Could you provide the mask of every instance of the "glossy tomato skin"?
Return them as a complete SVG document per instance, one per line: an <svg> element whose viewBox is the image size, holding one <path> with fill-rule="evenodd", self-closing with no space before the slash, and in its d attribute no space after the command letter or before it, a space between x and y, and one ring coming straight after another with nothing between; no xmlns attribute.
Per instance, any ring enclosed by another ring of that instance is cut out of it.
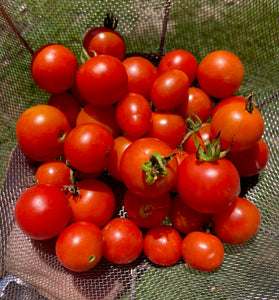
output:
<svg viewBox="0 0 279 300"><path fill-rule="evenodd" d="M237 95L236 95L234 96L233 96L222 99L218 102L217 103L214 107L212 111L212 117L218 109L227 104L233 102L241 102L245 103L246 99L245 97Z"/></svg>
<svg viewBox="0 0 279 300"><path fill-rule="evenodd" d="M183 201L192 208L202 213L215 213L220 211L227 207L240 192L240 177L236 168L229 160L222 158L212 162L198 161L195 154L191 154L183 160L179 167L177 186L178 193Z"/></svg>
<svg viewBox="0 0 279 300"><path fill-rule="evenodd" d="M94 123L86 123L78 126L73 129L69 134L66 139L64 147L64 153L66 158L72 167L82 172L88 172L86 173L96 172L102 170L107 166L110 161L112 154L114 150L114 141L113 137L108 130L104 127L98 124Z"/></svg>
<svg viewBox="0 0 279 300"><path fill-rule="evenodd" d="M139 228L135 223L128 219L122 218L116 218L107 223L103 228L102 231L104 238L104 257L109 261L113 263L120 264L126 264L130 263L134 261L138 258L142 251L143 247L143 238L142 233Z"/></svg>
<svg viewBox="0 0 279 300"><path fill-rule="evenodd" d="M242 63L238 57L234 54L228 51L224 50L217 50L210 53L204 57L200 63L198 68L197 75L198 82L200 86L205 93L212 97L219 98L223 98L228 97L234 94L238 89L242 83L244 76L244 68Z"/></svg>
<svg viewBox="0 0 279 300"><path fill-rule="evenodd" d="M260 212L256 206L250 201L244 198L236 197L230 206L224 210L212 216L212 219L214 223L214 229L215 233L223 242L231 244L241 244L246 242L252 237L256 234L259 229L261 221L261 216Z"/></svg>
<svg viewBox="0 0 279 300"><path fill-rule="evenodd" d="M66 116L58 109L49 105L38 105L29 108L23 112L17 121L16 128L16 132L18 143L23 153L32 159L40 162L54 159L63 154L64 141L71 128Z"/></svg>
<svg viewBox="0 0 279 300"><path fill-rule="evenodd" d="M138 139L131 144L125 151L122 156L120 164L120 169L121 175L126 186L130 190L134 193L140 196L145 197L157 197L164 194L170 190L176 183L177 175L178 164L176 159L171 159L166 166L168 174L167 176L161 176L152 184L147 184L145 178L146 174L142 171L141 166L144 162L148 161L152 153L157 152L162 156L168 156L172 154L172 149L164 142L158 139L154 138L148 138L144 138Z"/></svg>
<svg viewBox="0 0 279 300"><path fill-rule="evenodd" d="M162 196L151 198L146 198L135 195L131 191L127 190L124 196L124 206L129 218L137 225L144 228L150 228L161 224L167 216L170 210L171 204L171 197L169 193L163 194Z"/></svg>
<svg viewBox="0 0 279 300"><path fill-rule="evenodd" d="M128 79L126 71L121 61L114 57L109 55L98 55L91 58L84 63L79 69L76 79L77 87L80 93L88 102L93 104L97 106L105 106L114 104L124 96L127 91L128 85Z"/></svg>
<svg viewBox="0 0 279 300"><path fill-rule="evenodd" d="M179 146L182 142L185 136L186 132L186 124L184 119L179 115L173 112L168 112L152 111L152 124L150 128L145 135L147 137L152 137L157 138L163 141L168 144L171 148L175 148Z"/></svg>
<svg viewBox="0 0 279 300"><path fill-rule="evenodd" d="M35 54L32 59L31 66L31 72L34 82L42 89L49 93L60 93L64 92L69 89L74 85L75 81L76 74L78 70L78 62L75 56L69 49L62 45L56 44L48 44L39 49Z"/></svg>
<svg viewBox="0 0 279 300"><path fill-rule="evenodd" d="M147 258L154 263L158 265L165 266L169 266L173 265L178 262L181 257L182 249L182 239L179 233L172 227L168 225L159 225L152 228L148 231L144 237L144 252Z"/></svg>
<svg viewBox="0 0 279 300"><path fill-rule="evenodd" d="M109 186L101 180L95 179L86 179L79 181L76 185L79 191L77 195L74 195L68 192L68 200L70 204L72 209L72 213L71 222L86 221L91 222L100 227L104 226L112 217L115 209L115 196L113 192Z"/></svg>
<svg viewBox="0 0 279 300"><path fill-rule="evenodd" d="M77 272L83 272L91 269L96 266L101 259L103 254L103 248L104 244L103 237L102 233L99 227L94 224L90 222L77 222L70 225L63 230L57 239L55 247L56 255L60 263L66 268L72 271Z"/></svg>
<svg viewBox="0 0 279 300"><path fill-rule="evenodd" d="M174 69L183 71L188 77L189 79L189 84L191 85L194 81L195 80L198 68L198 63L194 55L187 51L182 49L177 49L169 52L161 59L159 64L158 66L158 70L160 74L167 71L172 70Z"/></svg>
<svg viewBox="0 0 279 300"><path fill-rule="evenodd" d="M30 237L37 240L46 240L57 236L69 223L71 215L71 209L64 193L56 186L45 184L38 184L27 189L20 195L16 203L15 210L15 218L20 228Z"/></svg>
<svg viewBox="0 0 279 300"><path fill-rule="evenodd" d="M218 268L222 264L224 256L224 248L222 243L219 238L209 233L202 232L198 231L195 231L188 234L184 239L182 243L182 255L186 263L192 267L198 270L203 271L212 271Z"/></svg>
<svg viewBox="0 0 279 300"><path fill-rule="evenodd" d="M127 58L123 60L123 64L126 70L128 77L128 91L131 92L140 94L150 101L150 94L151 88L154 82L159 74L157 69L150 61L145 58L137 56L133 56Z"/></svg>
<svg viewBox="0 0 279 300"><path fill-rule="evenodd" d="M117 104L116 107L116 119L119 126L123 132L132 137L139 138L143 136L148 130L151 126L152 118L152 112L151 107L149 103L146 98L144 98L141 94L128 92Z"/></svg>

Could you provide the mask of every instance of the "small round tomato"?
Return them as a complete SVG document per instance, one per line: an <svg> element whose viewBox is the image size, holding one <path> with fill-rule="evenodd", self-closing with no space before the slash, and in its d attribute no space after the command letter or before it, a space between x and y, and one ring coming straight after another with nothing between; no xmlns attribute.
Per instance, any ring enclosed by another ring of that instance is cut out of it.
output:
<svg viewBox="0 0 279 300"><path fill-rule="evenodd" d="M126 70L128 77L128 91L131 92L140 94L150 101L150 94L151 88L154 82L159 75L157 69L150 61L145 58L137 56L133 56L127 58L123 60L123 64Z"/></svg>
<svg viewBox="0 0 279 300"><path fill-rule="evenodd" d="M18 143L23 153L32 159L39 162L55 159L63 153L64 142L68 133L70 132L71 128L66 116L58 109L49 105L38 105L29 108L23 112L17 121L16 128L16 134Z"/></svg>
<svg viewBox="0 0 279 300"><path fill-rule="evenodd" d="M48 44L39 49L35 54L32 59L31 66L31 72L34 82L42 89L49 93L60 93L64 92L69 89L74 85L77 71L78 71L78 63L77 59L73 53L69 49L62 45L56 44Z"/></svg>
<svg viewBox="0 0 279 300"><path fill-rule="evenodd" d="M126 264L130 263L134 261L138 258L142 251L143 247L143 238L142 233L139 228L135 223L128 219L122 218L117 218L110 221L103 227L102 231L104 238L104 245L105 243L104 252L104 257L109 261L113 263L120 264Z"/></svg>
<svg viewBox="0 0 279 300"><path fill-rule="evenodd" d="M109 55L98 55L91 58L84 63L80 68L77 74L76 81L78 89L81 94L88 102L93 104L97 106L106 106L111 105L115 103L123 97L127 91L128 85L128 79L126 71L121 61L114 57Z"/></svg>
<svg viewBox="0 0 279 300"><path fill-rule="evenodd" d="M147 137L152 137L157 138L163 141L168 144L172 148L179 147L185 136L186 132L186 124L184 119L179 115L173 112L168 112L152 111L152 124L150 128L145 135Z"/></svg>
<svg viewBox="0 0 279 300"><path fill-rule="evenodd" d="M144 237L144 242L143 246L144 248L144 252L147 258L154 263L158 265L165 266L169 266L173 265L178 262L181 257L182 239L180 235L173 227L166 225L159 225L152 228L148 230L148 231Z"/></svg>
<svg viewBox="0 0 279 300"><path fill-rule="evenodd" d="M233 201L231 205L222 211L212 216L212 219L214 223L214 229L215 233L223 242L231 244L241 244L246 242L252 237L256 234L260 226L261 220L261 215L257 207L250 201L244 198L236 197Z"/></svg>
<svg viewBox="0 0 279 300"><path fill-rule="evenodd" d="M135 93L128 93L116 104L116 119L119 126L126 134L132 137L139 138L143 136L148 130L151 126L152 111L149 103L146 98L139 94Z"/></svg>
<svg viewBox="0 0 279 300"><path fill-rule="evenodd" d="M234 54L228 51L224 50L217 50L210 53L203 58L199 65L197 75L198 82L203 91L207 94L212 97L219 98L223 98L228 97L234 94L238 89L242 83L244 76L244 68L242 63L240 59Z"/></svg>
<svg viewBox="0 0 279 300"><path fill-rule="evenodd" d="M70 225L62 231L57 240L55 247L56 255L60 263L66 268L72 271L78 272L82 272L86 271L95 267L102 258L103 250L103 236L101 231L99 227L94 224L90 222L77 222Z"/></svg>
<svg viewBox="0 0 279 300"><path fill-rule="evenodd" d="M168 111L176 107L187 100L188 96L189 80L187 76L183 71L177 70L171 70L163 73L157 77L152 86L151 91L151 100L153 105L159 110L164 111Z"/></svg>
<svg viewBox="0 0 279 300"><path fill-rule="evenodd" d="M193 54L185 50L181 49L177 49L169 52L162 58L158 66L158 70L160 74L167 71L172 70L174 69L183 71L188 77L189 79L189 84L191 85L194 81L195 80L198 68L198 64L196 59Z"/></svg>
<svg viewBox="0 0 279 300"><path fill-rule="evenodd" d="M219 238L209 233L195 231L188 234L184 239L182 243L182 255L186 263L192 267L198 270L203 271L212 271L218 268L222 264L224 257L224 247L222 243Z"/></svg>
<svg viewBox="0 0 279 300"><path fill-rule="evenodd" d="M131 191L127 190L124 196L124 206L129 218L137 225L144 228L150 228L161 224L167 216L170 210L171 204L171 197L169 193L164 194L158 197L150 198L146 198L135 195Z"/></svg>
<svg viewBox="0 0 279 300"><path fill-rule="evenodd" d="M120 128L116 120L115 110L115 106L111 105L103 107L96 106L92 104L88 104L83 107L78 115L76 120L76 124L77 126L85 123L95 123L99 124L103 126L111 133L114 138L120 135Z"/></svg>
<svg viewBox="0 0 279 300"><path fill-rule="evenodd" d="M218 102L217 102L212 111L212 117L218 109L224 105L227 105L228 103L235 102L241 102L245 103L246 99L245 97L236 95L237 96L233 96L222 99Z"/></svg>
<svg viewBox="0 0 279 300"><path fill-rule="evenodd" d="M108 130L104 127L98 124L94 123L86 123L78 126L71 130L65 141L64 150L65 157L72 167L80 171L90 173L99 171L104 169L109 163L111 159L112 154L114 151L114 140L112 136Z"/></svg>
<svg viewBox="0 0 279 300"><path fill-rule="evenodd" d="M15 206L15 217L18 224L22 231L32 238L38 240L44 240L52 238L58 235L69 223L71 215L71 209L64 193L56 186L45 184L39 184L29 188L22 193L21 194L18 199Z"/></svg>

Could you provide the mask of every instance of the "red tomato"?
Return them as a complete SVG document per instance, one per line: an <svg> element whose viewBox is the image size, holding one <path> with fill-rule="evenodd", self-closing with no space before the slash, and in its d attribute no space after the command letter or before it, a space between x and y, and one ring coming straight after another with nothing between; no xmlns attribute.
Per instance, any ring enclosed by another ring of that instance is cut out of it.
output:
<svg viewBox="0 0 279 300"><path fill-rule="evenodd" d="M182 255L186 263L192 267L201 271L212 271L218 268L222 264L224 256L224 248L222 243L219 238L209 233L194 231L187 235L184 239L182 243Z"/></svg>
<svg viewBox="0 0 279 300"><path fill-rule="evenodd" d="M34 82L42 89L49 93L60 93L64 92L69 89L74 85L77 71L78 71L78 63L77 59L73 53L69 49L62 45L56 44L49 44L44 46L37 51L33 57L31 64L31 72Z"/></svg>
<svg viewBox="0 0 279 300"><path fill-rule="evenodd" d="M104 127L98 124L94 123L86 123L78 126L73 129L69 134L66 139L64 147L64 153L66 158L72 167L80 171L89 173L92 172L96 172L106 168L110 161L114 150L114 140L112 136L108 130Z"/></svg>
<svg viewBox="0 0 279 300"><path fill-rule="evenodd" d="M144 228L150 228L161 224L167 216L170 210L171 204L171 197L169 193L163 194L162 196L151 198L146 198L135 195L131 191L127 190L124 196L124 206L129 218L137 225Z"/></svg>
<svg viewBox="0 0 279 300"><path fill-rule="evenodd" d="M186 132L186 124L184 119L179 115L175 113L171 112L167 112L153 111L152 114L152 124L150 128L145 135L147 137L152 137L160 139L166 143L172 148L178 147L182 142L185 136Z"/></svg>
<svg viewBox="0 0 279 300"><path fill-rule="evenodd" d="M142 95L135 93L128 93L116 104L116 119L118 124L123 131L128 135L132 137L138 138L143 136L151 126L152 111L149 102Z"/></svg>
<svg viewBox="0 0 279 300"><path fill-rule="evenodd" d="M173 153L171 148L164 142L155 138L141 138L133 142L125 151L122 156L120 164L120 169L123 180L128 189L139 196L151 198L154 197L158 197L166 193L176 184L178 163L176 159L170 159L165 166L165 170L161 170L156 163L150 169L151 173L147 180L152 179L158 175L158 178L152 183L146 183L147 175L142 169L142 164L148 162L153 153L159 153L159 155L165 157L169 156Z"/></svg>
<svg viewBox="0 0 279 300"><path fill-rule="evenodd" d="M233 96L229 97L222 99L218 102L217 103L214 107L212 111L212 117L218 109L224 105L225 105L232 102L241 102L245 103L246 100L245 97L241 96Z"/></svg>
<svg viewBox="0 0 279 300"><path fill-rule="evenodd" d="M211 219L211 215L207 214L201 213L193 209L186 205L179 195L177 195L172 199L171 208L169 214L169 218L174 228L183 233L188 234L193 231L201 231L205 225L209 223Z"/></svg>
<svg viewBox="0 0 279 300"><path fill-rule="evenodd" d="M77 126L85 123L95 123L99 124L103 126L111 133L114 138L120 135L120 129L118 124L116 120L115 111L115 106L111 105L103 107L96 106L92 104L86 104L82 109L78 115L76 120L76 124Z"/></svg>
<svg viewBox="0 0 279 300"><path fill-rule="evenodd" d="M234 94L238 89L242 83L244 76L244 68L242 63L238 57L234 54L228 51L222 50L218 50L210 53L203 58L199 65L197 75L198 83L205 93L212 97L219 98L223 98L228 97Z"/></svg>
<svg viewBox="0 0 279 300"><path fill-rule="evenodd" d="M52 161L45 162L38 167L35 174L36 180L38 184L49 184L54 185L61 189L64 189L66 185L67 186L71 185L71 170L64 162L56 160Z"/></svg>
<svg viewBox="0 0 279 300"><path fill-rule="evenodd" d="M88 270L96 266L102 257L103 251L103 236L101 231L99 227L94 224L90 222L77 222L70 225L62 231L57 240L55 248L57 257L61 264L66 268L72 271L79 272L83 272Z"/></svg>
<svg viewBox="0 0 279 300"><path fill-rule="evenodd" d="M143 247L143 238L142 234L140 230L135 223L128 219L122 218L117 218L110 221L103 227L102 231L104 238L105 243L104 252L104 257L109 261L113 263L120 264L128 264L134 261L138 258L142 251Z"/></svg>
<svg viewBox="0 0 279 300"><path fill-rule="evenodd" d="M191 154L185 158L179 167L177 186L178 193L184 202L193 209L194 209L202 213L215 213L220 211L227 207L240 192L240 178L237 170L233 164L228 160L224 158L221 158L215 161L200 161L197 159L195 154Z"/></svg>
<svg viewBox="0 0 279 300"><path fill-rule="evenodd" d="M128 85L128 79L127 74L125 68L121 62L116 58L112 56L108 55L98 55L87 60L80 68L77 74L76 83L77 81L77 87L82 96L89 102L97 106L106 106L111 105L115 103L123 97L127 91Z"/></svg>
<svg viewBox="0 0 279 300"><path fill-rule="evenodd" d="M140 94L150 101L150 94L151 88L154 82L158 76L158 72L157 69L150 61L143 57L133 56L134 57L129 57L123 60L123 64L126 70L128 77L128 91L131 92Z"/></svg>
<svg viewBox="0 0 279 300"><path fill-rule="evenodd" d="M169 266L173 265L178 262L181 257L182 239L180 235L173 227L166 225L160 225L149 229L144 238L144 252L147 258L154 263L158 265L165 266Z"/></svg>
<svg viewBox="0 0 279 300"><path fill-rule="evenodd" d="M185 50L180 49L176 49L169 52L162 58L158 66L158 70L160 74L161 73L171 70L175 70L174 69L183 71L188 77L189 79L189 84L191 85L194 81L195 80L198 68L198 64L196 58L189 52Z"/></svg>
<svg viewBox="0 0 279 300"><path fill-rule="evenodd" d="M16 134L18 143L23 153L35 161L45 161L54 159L63 154L64 141L71 128L66 116L58 109L49 105L38 105L29 108L21 114L16 125Z"/></svg>
<svg viewBox="0 0 279 300"><path fill-rule="evenodd" d="M159 110L164 111L168 111L176 107L187 100L188 96L189 80L187 76L183 71L177 70L171 70L160 74L154 82L151 89L151 100L153 105Z"/></svg>
<svg viewBox="0 0 279 300"><path fill-rule="evenodd" d="M80 111L80 107L79 103L75 98L74 96L67 92L63 92L65 93L53 94L51 95L48 101L48 105L54 106L60 110L64 113L72 128L76 126L76 120L78 115Z"/></svg>
<svg viewBox="0 0 279 300"><path fill-rule="evenodd" d="M100 227L104 226L112 217L115 209L115 198L114 194L111 189L107 184L100 180L94 179L86 179L79 181L76 185L78 192L77 194L68 193L68 200L71 206L72 210L72 215L71 222L84 221L92 222L93 223Z"/></svg>
<svg viewBox="0 0 279 300"><path fill-rule="evenodd" d="M38 240L44 240L52 238L58 235L69 223L71 215L71 209L64 193L56 186L44 184L39 184L26 189L19 197L15 206L15 217L18 224L22 231L32 238Z"/></svg>
<svg viewBox="0 0 279 300"><path fill-rule="evenodd" d="M73 87L72 87L70 91L72 94L82 107L83 107L88 104L90 103L81 95L81 94L77 86L76 81Z"/></svg>
<svg viewBox="0 0 279 300"><path fill-rule="evenodd" d="M212 219L214 223L214 229L215 233L223 242L231 244L239 244L247 242L248 240L256 234L260 226L261 220L261 215L257 207L253 203L248 200L243 198L239 197L235 198L230 206L224 210L218 213L213 215Z"/></svg>

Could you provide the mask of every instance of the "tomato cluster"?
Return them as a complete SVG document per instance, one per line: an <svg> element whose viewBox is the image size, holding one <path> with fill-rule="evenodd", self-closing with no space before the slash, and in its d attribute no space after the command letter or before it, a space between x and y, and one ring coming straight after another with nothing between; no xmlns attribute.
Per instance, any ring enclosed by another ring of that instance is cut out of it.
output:
<svg viewBox="0 0 279 300"><path fill-rule="evenodd" d="M76 57L67 47L55 44L46 45L37 51L31 63L32 76L37 86L51 94L48 104L34 106L28 109L19 117L16 127L17 140L22 151L30 158L41 163L36 172L36 184L21 193L15 207L15 217L21 229L32 238L41 240L56 238L56 252L58 260L68 269L79 272L88 270L95 266L103 257L112 263L127 264L136 260L143 252L149 260L158 265L171 266L183 258L190 266L203 271L210 271L219 267L224 257L223 243L239 244L245 242L257 233L262 216L252 201L239 197L241 177L257 175L267 165L268 149L262 138L264 127L263 117L254 105L253 95L246 97L234 95L243 81L244 69L239 58L231 52L218 50L208 54L199 64L194 56L186 50L179 49L168 52L155 67L148 59L137 56L126 57L126 48L124 38L112 28L98 27L90 30L84 38L83 47L89 57L79 67ZM102 174L112 177L126 188L122 199L128 218L113 218L116 206L116 196L109 184L102 180Z"/></svg>

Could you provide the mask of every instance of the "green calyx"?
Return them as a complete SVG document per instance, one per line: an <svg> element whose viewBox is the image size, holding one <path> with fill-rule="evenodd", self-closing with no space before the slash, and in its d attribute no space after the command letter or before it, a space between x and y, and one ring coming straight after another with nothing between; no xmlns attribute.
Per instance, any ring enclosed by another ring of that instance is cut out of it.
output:
<svg viewBox="0 0 279 300"><path fill-rule="evenodd" d="M195 112L194 117L195 115L195 119L194 121L190 115L189 115L187 119L185 120L187 128L187 133L184 138L181 144L183 144L192 134L196 132L202 128L202 122L201 120Z"/></svg>

